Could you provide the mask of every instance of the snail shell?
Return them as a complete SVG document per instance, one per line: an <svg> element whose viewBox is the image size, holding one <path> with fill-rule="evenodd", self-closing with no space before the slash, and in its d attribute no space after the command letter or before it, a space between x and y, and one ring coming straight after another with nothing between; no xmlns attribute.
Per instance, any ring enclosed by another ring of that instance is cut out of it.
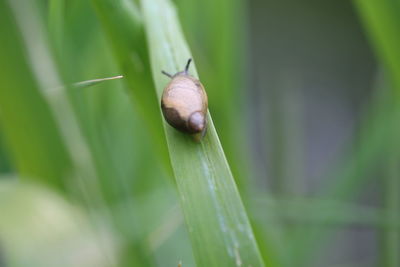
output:
<svg viewBox="0 0 400 267"><path fill-rule="evenodd" d="M208 103L207 96L203 86L199 80L188 74L187 70L191 61L190 58L184 71L176 74L172 76L164 72L162 72L173 79L169 83L165 88L161 100L161 106L164 117L171 126L180 131L191 134L204 133L206 128L207 121L206 118Z"/></svg>

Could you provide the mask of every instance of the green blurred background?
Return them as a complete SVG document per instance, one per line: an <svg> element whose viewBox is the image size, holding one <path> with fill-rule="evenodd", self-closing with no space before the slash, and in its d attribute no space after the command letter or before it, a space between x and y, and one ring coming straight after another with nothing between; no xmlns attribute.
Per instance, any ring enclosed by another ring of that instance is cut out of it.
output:
<svg viewBox="0 0 400 267"><path fill-rule="evenodd" d="M266 266L322 266L326 267L375 266L400 267L400 194L398 125L400 81L400 2L396 0L335 1L293 0L175 0L177 14L201 78L209 97L209 109L255 234L256 239ZM0 0L0 266L179 266L197 266L181 210L162 125L149 65L148 48L142 23L140 2L132 0L103 1L57 0ZM92 86L77 87L75 82L124 74L124 79L102 82Z"/></svg>

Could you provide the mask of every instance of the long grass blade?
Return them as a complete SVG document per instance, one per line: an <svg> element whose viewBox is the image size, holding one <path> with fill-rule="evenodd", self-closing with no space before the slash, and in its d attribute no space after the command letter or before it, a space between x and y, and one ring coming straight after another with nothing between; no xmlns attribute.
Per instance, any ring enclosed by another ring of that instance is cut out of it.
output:
<svg viewBox="0 0 400 267"><path fill-rule="evenodd" d="M172 165L188 230L190 235L195 256L198 266L263 266L263 261L260 255L252 230L216 132L211 117L207 116L209 122L207 134L200 144L194 142L190 136L178 132L164 122L164 126ZM160 98L164 87L168 81L161 73L161 69L173 73L179 71L191 56L183 36L173 7L170 1L162 0L146 0L141 1L154 81L158 98ZM197 77L195 68L193 65L190 73Z"/></svg>

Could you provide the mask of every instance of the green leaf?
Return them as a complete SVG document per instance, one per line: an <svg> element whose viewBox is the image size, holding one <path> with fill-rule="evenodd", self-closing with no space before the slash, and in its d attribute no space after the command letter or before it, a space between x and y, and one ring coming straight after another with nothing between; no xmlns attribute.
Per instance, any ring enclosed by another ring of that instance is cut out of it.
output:
<svg viewBox="0 0 400 267"><path fill-rule="evenodd" d="M179 132L174 129L164 122L164 126L172 165L188 230L190 235L195 256L198 266L264 266L247 216L221 146L210 115L208 115L208 130L204 139L199 143L194 142L191 136ZM191 55L185 41L173 7L168 0L144 0L141 1L148 42L152 71L158 97L160 100L164 86L168 83L168 79L161 73L161 69L172 73L182 70L186 62ZM198 77L194 65L190 69L191 74ZM203 82L207 90L207 80Z"/></svg>

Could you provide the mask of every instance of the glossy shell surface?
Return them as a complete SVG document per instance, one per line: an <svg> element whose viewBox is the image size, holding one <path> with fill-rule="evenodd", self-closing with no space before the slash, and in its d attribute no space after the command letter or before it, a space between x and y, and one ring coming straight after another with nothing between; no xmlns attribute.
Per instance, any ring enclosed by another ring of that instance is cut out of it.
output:
<svg viewBox="0 0 400 267"><path fill-rule="evenodd" d="M173 77L171 81L164 90L161 101L162 112L167 122L175 128L183 132L193 134L200 133L206 130L206 118L208 103L207 96L203 86L198 79L185 73L178 73Z"/></svg>

